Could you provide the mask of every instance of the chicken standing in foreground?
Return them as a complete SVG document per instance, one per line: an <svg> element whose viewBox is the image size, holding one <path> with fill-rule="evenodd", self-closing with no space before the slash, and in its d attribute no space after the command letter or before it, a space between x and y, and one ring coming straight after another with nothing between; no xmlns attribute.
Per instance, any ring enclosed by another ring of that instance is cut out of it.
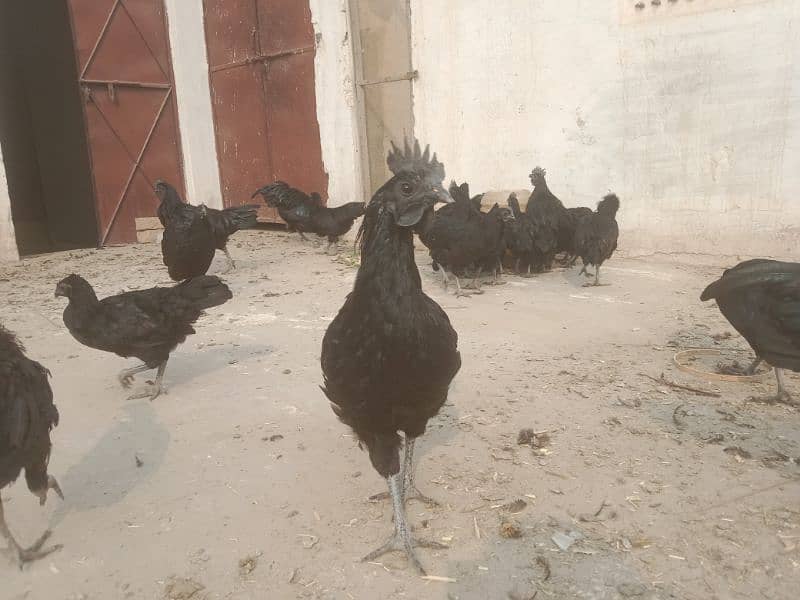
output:
<svg viewBox="0 0 800 600"><path fill-rule="evenodd" d="M324 335L321 357L325 392L337 416L354 430L361 444L366 445L373 466L387 481L393 504L395 531L389 541L363 560L372 560L390 551L403 551L419 572L425 573L414 551L414 546L441 548L439 544L412 539L403 506L412 494L424 499L416 490L413 479L413 455L415 440L425 432L427 421L438 413L447 398L449 385L461 366L456 333L443 309L422 291L421 279L414 258L413 233L426 225L433 216L433 205L451 200L442 187L444 168L427 149L422 154L417 141L412 150L406 142L403 152L393 145L387 159L393 177L377 191L370 201L359 233L361 261L354 288ZM405 449L402 469L399 458L401 442L399 431L405 434Z"/></svg>
<svg viewBox="0 0 800 600"><path fill-rule="evenodd" d="M0 325L0 489L15 481L24 467L28 489L40 499L40 504L45 505L48 490L53 489L57 495L64 499L59 485L53 476L48 474L47 469L51 450L50 431L58 424L59 414L53 402L53 395L48 380L49 372L40 364L26 357L23 346L18 342L13 334ZM18 544L6 524L2 501L0 497L0 533L8 543L8 552L21 568L24 563L43 558L61 547L57 546L41 550L51 533L48 529L31 547L24 549Z"/></svg>
<svg viewBox="0 0 800 600"><path fill-rule="evenodd" d="M715 299L720 310L727 320L747 341L755 353L756 359L748 370L751 375L762 360L775 368L778 390L776 395L765 400L797 404L785 388L782 369L800 372L800 264L761 259L744 261L733 268L725 270L721 278L708 286L701 295L701 301Z"/></svg>
<svg viewBox="0 0 800 600"><path fill-rule="evenodd" d="M620 205L619 198L614 194L608 194L598 204L597 209L590 218L585 216L578 225L575 233L574 252L581 257L583 264L581 274L588 274L586 269L590 264L596 268L594 283L585 285L600 286L599 273L601 265L612 256L617 247L619 229L615 218Z"/></svg>
<svg viewBox="0 0 800 600"><path fill-rule="evenodd" d="M57 284L55 295L67 297L69 301L63 315L65 325L76 340L89 347L114 353L123 357L137 357L144 364L121 371L118 378L124 388L128 388L136 374L147 370L158 369L155 384L148 389L130 396L130 399L149 397L152 401L164 391L163 378L170 353L191 334L196 333L192 326L206 309L221 305L233 297L230 290L217 276L202 276L193 278L172 287L156 287L144 290L127 292L99 300L91 286L85 279L73 273Z"/></svg>
<svg viewBox="0 0 800 600"><path fill-rule="evenodd" d="M161 202L158 211L158 217L165 229L162 245L162 253L172 279L178 281L206 274L217 248L225 254L228 264L224 272L235 269L235 264L227 248L227 240L234 232L256 226L258 205L246 205L226 208L222 210L210 208L204 205L193 206L182 201L176 189L166 182L160 180L155 183L155 191Z"/></svg>

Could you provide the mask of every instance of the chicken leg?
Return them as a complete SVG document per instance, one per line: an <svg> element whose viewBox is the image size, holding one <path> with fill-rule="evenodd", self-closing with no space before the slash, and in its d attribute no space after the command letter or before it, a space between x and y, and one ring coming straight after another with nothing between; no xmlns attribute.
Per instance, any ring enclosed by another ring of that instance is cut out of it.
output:
<svg viewBox="0 0 800 600"><path fill-rule="evenodd" d="M152 401L163 393L166 395L167 391L163 384L163 378L168 360L166 360L159 365L155 382L142 390L128 397L129 400L144 398L148 398Z"/></svg>
<svg viewBox="0 0 800 600"><path fill-rule="evenodd" d="M363 562L370 562L389 552L396 551L404 552L411 563L423 577L426 573L414 551L414 547L444 549L448 547L436 542L413 539L406 519L403 501L402 479L401 474L397 473L387 478L389 493L392 499L395 529L391 538L384 545L362 558Z"/></svg>
<svg viewBox="0 0 800 600"><path fill-rule="evenodd" d="M600 266L598 265L595 272L594 279L594 283L584 283L582 287L594 287L608 285L606 284L601 284L599 278ZM590 276L587 271L586 276Z"/></svg>
<svg viewBox="0 0 800 600"><path fill-rule="evenodd" d="M21 570L25 563L35 561L61 549L62 545L56 545L42 550L42 547L52 534L51 530L46 530L34 544L28 548L21 548L11 533L6 523L2 500L0 496L0 535L6 539L8 547L5 551L17 564Z"/></svg>
<svg viewBox="0 0 800 600"><path fill-rule="evenodd" d="M228 273L231 271L236 269L235 261L232 258L227 248L227 247L222 249L227 259L228 263L227 267L221 272L224 274Z"/></svg>
<svg viewBox="0 0 800 600"><path fill-rule="evenodd" d="M440 506L440 503L421 493L416 487L414 483L414 465L413 461L414 449L416 438L412 438L406 437L404 444L404 455L403 462L401 466L400 477L403 483L403 487L401 491L404 506L409 500L417 500L431 506ZM373 495L369 499L373 501L382 500L390 498L388 491Z"/></svg>
<svg viewBox="0 0 800 600"><path fill-rule="evenodd" d="M745 375L751 376L755 374L758 367L764 360L757 355L754 360L750 365L745 371Z"/></svg>
<svg viewBox="0 0 800 600"><path fill-rule="evenodd" d="M401 472L403 480L403 500L404 504L410 500L417 500L431 506L440 506L439 502L421 493L416 486L414 482L414 466L413 459L415 442L417 438L410 438L406 437L405 442L404 455L404 459Z"/></svg>
<svg viewBox="0 0 800 600"><path fill-rule="evenodd" d="M776 368L774 369L776 377L778 389L776 395L759 398L752 398L755 400L768 403L784 403L793 406L798 406L799 403L793 399L792 395L786 390L783 373L783 369Z"/></svg>

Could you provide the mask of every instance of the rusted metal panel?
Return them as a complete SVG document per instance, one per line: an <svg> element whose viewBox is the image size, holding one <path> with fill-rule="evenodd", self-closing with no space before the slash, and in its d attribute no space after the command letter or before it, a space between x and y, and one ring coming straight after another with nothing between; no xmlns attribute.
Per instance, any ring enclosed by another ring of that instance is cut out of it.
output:
<svg viewBox="0 0 800 600"><path fill-rule="evenodd" d="M326 200L328 180L322 162L314 83L314 35L308 0L204 0L206 31L216 135L224 205L231 206L249 202L251 192L274 179L282 179L307 191L318 191ZM275 210L264 207L259 213L262 220L276 222L280 220Z"/></svg>
<svg viewBox="0 0 800 600"><path fill-rule="evenodd" d="M153 181L160 178L170 181L180 190L184 189L183 171L181 166L178 127L165 14L163 0L69 0L80 80L84 98L84 110L92 169L101 245L137 241L135 218L155 216L157 201L152 190Z"/></svg>

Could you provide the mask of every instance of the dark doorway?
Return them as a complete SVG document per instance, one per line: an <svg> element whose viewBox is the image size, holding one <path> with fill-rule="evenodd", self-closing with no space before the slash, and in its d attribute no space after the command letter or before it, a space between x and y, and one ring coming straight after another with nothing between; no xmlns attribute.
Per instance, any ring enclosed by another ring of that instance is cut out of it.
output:
<svg viewBox="0 0 800 600"><path fill-rule="evenodd" d="M73 248L96 246L98 239L94 203L72 34L66 0L52 0L45 2L0 2L0 139L7 177L18 250L23 255Z"/></svg>

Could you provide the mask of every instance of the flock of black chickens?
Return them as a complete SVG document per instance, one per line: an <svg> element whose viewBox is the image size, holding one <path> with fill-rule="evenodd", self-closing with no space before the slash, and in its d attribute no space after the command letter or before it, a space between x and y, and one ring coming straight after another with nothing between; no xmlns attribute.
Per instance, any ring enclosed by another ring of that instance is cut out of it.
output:
<svg viewBox="0 0 800 600"><path fill-rule="evenodd" d="M434 503L415 488L413 461L415 442L446 401L450 384L461 366L457 334L443 309L424 293L414 254L414 233L428 247L435 269L441 269L445 286L454 277L458 294L463 293L459 278L472 277L474 286L487 271L495 282L505 268L525 276L550 269L560 253L568 266L581 257L584 267L594 266L597 286L600 267L617 246L619 198L609 193L595 209L568 209L548 190L544 170L537 167L530 176L534 187L524 211L513 193L506 207L495 206L483 213L480 196L470 197L467 184L442 187L446 172L434 153L407 142L402 149L393 144L386 161L393 176L366 203L352 203L329 210L316 194L308 195L278 181L255 192L277 209L291 230L327 237L330 247L363 215L356 239L362 256L353 290L324 335L321 354L324 390L337 417L354 431L377 472L386 479L394 515L394 533L385 544L364 558L370 561L389 551L403 551L417 571L425 573L414 547L441 547L438 543L412 537L404 509L410 499ZM225 246L233 232L256 224L256 205L219 210L183 203L174 187L159 180L154 189L161 202L157 213L164 227L161 253L175 286L128 292L99 300L89 282L75 274L57 283L55 295L68 298L63 321L75 339L86 346L141 360L141 365L120 372L119 382L127 388L137 373L157 368L155 384L131 397L156 397L163 392L163 377L170 353L194 331L193 326L205 310L225 303L233 294L219 277L205 275L218 248L226 254L229 269L236 267ZM726 318L748 341L757 355L755 365L762 360L775 367L779 386L777 401L792 402L783 382L782 369L800 371L800 265L768 260L752 260L728 270L702 293L702 300L715 299ZM51 449L50 432L59 420L45 366L27 358L15 335L0 326L0 489L15 480L24 468L28 488L44 503L50 489L63 498L58 482L46 471ZM7 527L0 498L0 531L19 566L53 552L58 546L43 549L49 530L28 549L19 545Z"/></svg>

